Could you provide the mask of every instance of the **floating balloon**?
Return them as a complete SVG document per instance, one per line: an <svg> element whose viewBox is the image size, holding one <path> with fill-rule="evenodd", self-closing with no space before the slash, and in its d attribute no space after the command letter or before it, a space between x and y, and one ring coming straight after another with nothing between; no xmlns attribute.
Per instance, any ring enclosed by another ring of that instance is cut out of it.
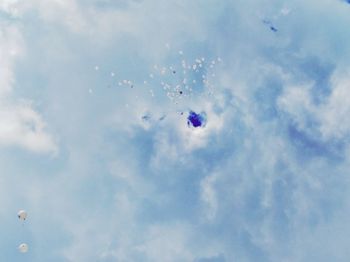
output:
<svg viewBox="0 0 350 262"><path fill-rule="evenodd" d="M189 127L191 126L196 128L199 127L203 127L207 124L206 123L207 120L206 113L204 112L198 114L193 111L190 111L187 120L188 120L187 123Z"/></svg>
<svg viewBox="0 0 350 262"><path fill-rule="evenodd" d="M24 210L20 210L17 215L19 219L24 221L25 219L26 221L27 216L27 212Z"/></svg>
<svg viewBox="0 0 350 262"><path fill-rule="evenodd" d="M27 244L23 243L18 246L18 250L22 253L24 253L28 252L28 248L29 249Z"/></svg>

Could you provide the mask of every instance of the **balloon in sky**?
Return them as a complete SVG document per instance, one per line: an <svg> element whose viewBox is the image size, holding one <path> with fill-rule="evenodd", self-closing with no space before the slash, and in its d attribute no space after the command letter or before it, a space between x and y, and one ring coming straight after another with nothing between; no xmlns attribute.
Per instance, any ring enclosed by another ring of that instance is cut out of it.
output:
<svg viewBox="0 0 350 262"><path fill-rule="evenodd" d="M24 221L25 219L26 221L27 216L27 212L24 210L20 210L17 215L19 219Z"/></svg>
<svg viewBox="0 0 350 262"><path fill-rule="evenodd" d="M24 253L28 252L28 245L24 243L23 243L18 246L18 250L22 253Z"/></svg>
<svg viewBox="0 0 350 262"><path fill-rule="evenodd" d="M189 127L196 127L194 128L200 127L204 127L206 124L207 119L206 114L205 112L198 113L198 114L193 111L190 111L187 120L188 120L187 123Z"/></svg>

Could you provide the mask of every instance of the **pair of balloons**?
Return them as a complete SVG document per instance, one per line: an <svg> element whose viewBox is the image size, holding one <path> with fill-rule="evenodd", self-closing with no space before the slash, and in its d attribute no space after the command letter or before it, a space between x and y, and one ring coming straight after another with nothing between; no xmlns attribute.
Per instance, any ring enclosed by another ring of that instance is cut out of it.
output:
<svg viewBox="0 0 350 262"><path fill-rule="evenodd" d="M19 219L19 220L24 221L27 219L27 212L24 210L20 210L17 215ZM19 252L24 253L28 252L28 248L29 249L27 244L25 243L23 243L18 246L18 248Z"/></svg>

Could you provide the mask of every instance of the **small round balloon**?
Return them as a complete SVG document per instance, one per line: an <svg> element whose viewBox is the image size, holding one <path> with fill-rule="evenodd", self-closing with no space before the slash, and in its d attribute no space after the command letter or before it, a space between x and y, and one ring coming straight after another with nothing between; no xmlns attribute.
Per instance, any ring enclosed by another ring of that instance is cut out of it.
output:
<svg viewBox="0 0 350 262"><path fill-rule="evenodd" d="M24 253L28 252L28 245L24 243L23 243L18 246L18 250L22 253Z"/></svg>
<svg viewBox="0 0 350 262"><path fill-rule="evenodd" d="M27 216L27 212L24 210L20 210L17 215L19 219L24 221L25 219L26 221Z"/></svg>

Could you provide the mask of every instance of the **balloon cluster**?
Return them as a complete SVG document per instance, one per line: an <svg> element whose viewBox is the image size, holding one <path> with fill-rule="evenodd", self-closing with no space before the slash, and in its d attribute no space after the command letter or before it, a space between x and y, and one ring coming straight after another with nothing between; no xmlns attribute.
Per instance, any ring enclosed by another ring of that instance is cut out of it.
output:
<svg viewBox="0 0 350 262"><path fill-rule="evenodd" d="M191 56L187 57L184 51L180 50L176 52L173 51L169 52L168 57L171 57L171 63L167 58L163 65L155 64L148 71L140 73L143 79L130 79L121 77L118 73L107 70L109 76L111 81L108 87L115 88L129 88L135 96L131 103L138 103L139 94L145 94L140 90L147 90L151 99L165 95L172 103L176 107L178 112L182 115L196 98L209 98L214 96L216 87L218 81L216 75L216 67L224 63L220 57ZM197 114L190 109L188 112L188 126L192 128L205 127L207 119L205 112ZM148 112L141 115L142 122L149 122L153 119L152 112ZM97 65L93 68L100 73L104 73L100 66ZM171 50L170 45L166 43L166 49ZM162 120L166 117L165 115L157 120ZM93 90L89 88L89 93L92 94ZM129 107L129 102L124 106Z"/></svg>
<svg viewBox="0 0 350 262"><path fill-rule="evenodd" d="M24 222L27 218L27 212L24 210L20 210L17 214L17 216L19 220ZM28 252L28 248L29 249L27 244L25 243L21 243L18 247L19 252L24 253Z"/></svg>

